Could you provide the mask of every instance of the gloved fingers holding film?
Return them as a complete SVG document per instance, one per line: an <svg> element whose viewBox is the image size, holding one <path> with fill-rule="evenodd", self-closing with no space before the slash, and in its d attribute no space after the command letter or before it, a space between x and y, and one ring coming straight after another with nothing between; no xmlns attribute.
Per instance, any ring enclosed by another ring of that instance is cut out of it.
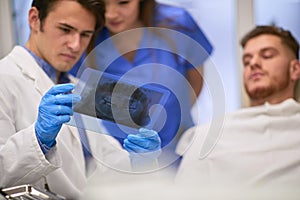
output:
<svg viewBox="0 0 300 200"><path fill-rule="evenodd" d="M60 131L62 124L67 122L70 120L70 116L73 115L72 104L79 102L81 98L79 95L71 93L74 88L74 84L61 84L53 86L42 98L38 110L38 116L37 120L35 124L35 128L36 134L39 140L44 144L49 147L51 147L55 144L55 140L59 131Z"/></svg>
<svg viewBox="0 0 300 200"><path fill-rule="evenodd" d="M157 158L160 155L161 151L161 140L157 132L153 130L149 130L144 128L140 128L138 134L131 134L127 136L127 137L124 141L123 147L132 155L137 155L147 157Z"/></svg>

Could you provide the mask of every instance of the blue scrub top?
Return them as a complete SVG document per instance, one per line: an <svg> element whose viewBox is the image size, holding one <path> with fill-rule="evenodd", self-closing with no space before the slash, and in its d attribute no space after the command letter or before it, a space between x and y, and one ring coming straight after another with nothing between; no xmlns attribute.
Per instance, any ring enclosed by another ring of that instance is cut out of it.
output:
<svg viewBox="0 0 300 200"><path fill-rule="evenodd" d="M121 77L125 75L127 79L136 82L157 85L170 91L170 95L164 106L167 115L167 119L156 119L157 123L152 129L157 130L161 138L163 147L170 143L174 138L176 134L180 134L187 129L194 125L190 112L191 106L189 89L187 85L186 74L188 70L202 65L204 61L212 53L212 47L207 38L190 15L184 9L177 7L162 4L158 4L157 11L154 24L159 27L167 28L178 31L183 34L178 37L176 33L174 34L167 32L158 34L148 29L143 30L143 34L142 39L136 52L133 62L129 61L122 56L115 47L113 42L110 38L109 31L105 28L100 32L96 39L95 58L97 62L97 68L102 71ZM108 123L104 123L106 129L122 143L127 134L120 130L116 124ZM203 50L196 51L191 44L194 42L200 44ZM193 39L184 39L187 36ZM72 69L73 74L77 69Z"/></svg>

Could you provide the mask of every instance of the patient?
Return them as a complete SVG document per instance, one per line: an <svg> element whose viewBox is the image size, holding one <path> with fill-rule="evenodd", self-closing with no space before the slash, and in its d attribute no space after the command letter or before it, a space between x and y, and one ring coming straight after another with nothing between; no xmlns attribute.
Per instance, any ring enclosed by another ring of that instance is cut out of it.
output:
<svg viewBox="0 0 300 200"><path fill-rule="evenodd" d="M220 127L218 137L214 138L215 132L212 131L217 124L209 124L205 126L197 126L190 129L185 133L177 148L178 153L183 154L183 160L179 169L177 177L178 182L192 183L198 186L202 184L213 186L280 186L300 186L300 104L295 100L296 96L295 90L300 74L299 51L299 44L290 32L274 26L257 26L244 37L241 42L243 49L243 78L245 90L249 97L251 107L242 109L219 120ZM209 149L207 143L212 144ZM189 145L185 144L190 141Z"/></svg>

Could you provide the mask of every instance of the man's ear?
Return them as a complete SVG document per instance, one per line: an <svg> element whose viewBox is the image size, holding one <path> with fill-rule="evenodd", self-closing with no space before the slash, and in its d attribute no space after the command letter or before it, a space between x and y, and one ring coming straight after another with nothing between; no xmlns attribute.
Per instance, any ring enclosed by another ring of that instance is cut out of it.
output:
<svg viewBox="0 0 300 200"><path fill-rule="evenodd" d="M31 7L28 14L28 19L31 31L34 32L36 32L40 30L40 25L39 12L37 8L35 7Z"/></svg>
<svg viewBox="0 0 300 200"><path fill-rule="evenodd" d="M290 72L291 80L296 81L300 78L300 61L296 59L295 59L291 61L290 64Z"/></svg>

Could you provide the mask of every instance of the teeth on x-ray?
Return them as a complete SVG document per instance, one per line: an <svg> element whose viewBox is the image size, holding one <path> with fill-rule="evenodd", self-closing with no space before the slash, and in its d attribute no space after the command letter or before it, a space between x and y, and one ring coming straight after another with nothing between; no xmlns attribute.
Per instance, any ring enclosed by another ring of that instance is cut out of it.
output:
<svg viewBox="0 0 300 200"><path fill-rule="evenodd" d="M168 90L151 83L145 83L144 85L140 85L110 74L88 68L84 72L80 80L80 82L75 89L75 92L81 96L82 100L75 105L74 108L75 114L82 114L89 117L84 119L84 125L80 128L85 128L97 132L97 125L99 120L101 120L136 129L142 127L152 128L160 117L165 118L161 115L161 111L170 94ZM71 119L70 125L76 126L76 122Z"/></svg>
<svg viewBox="0 0 300 200"><path fill-rule="evenodd" d="M143 90L132 85L122 83L112 82L108 82L100 81L96 91L95 98L95 105L96 115L98 118L108 120L133 127L144 126L148 124L150 119L148 110L149 110L148 104L149 102L146 95ZM130 117L134 123L128 120ZM116 84L118 88L114 91ZM112 108L114 111L113 113Z"/></svg>

